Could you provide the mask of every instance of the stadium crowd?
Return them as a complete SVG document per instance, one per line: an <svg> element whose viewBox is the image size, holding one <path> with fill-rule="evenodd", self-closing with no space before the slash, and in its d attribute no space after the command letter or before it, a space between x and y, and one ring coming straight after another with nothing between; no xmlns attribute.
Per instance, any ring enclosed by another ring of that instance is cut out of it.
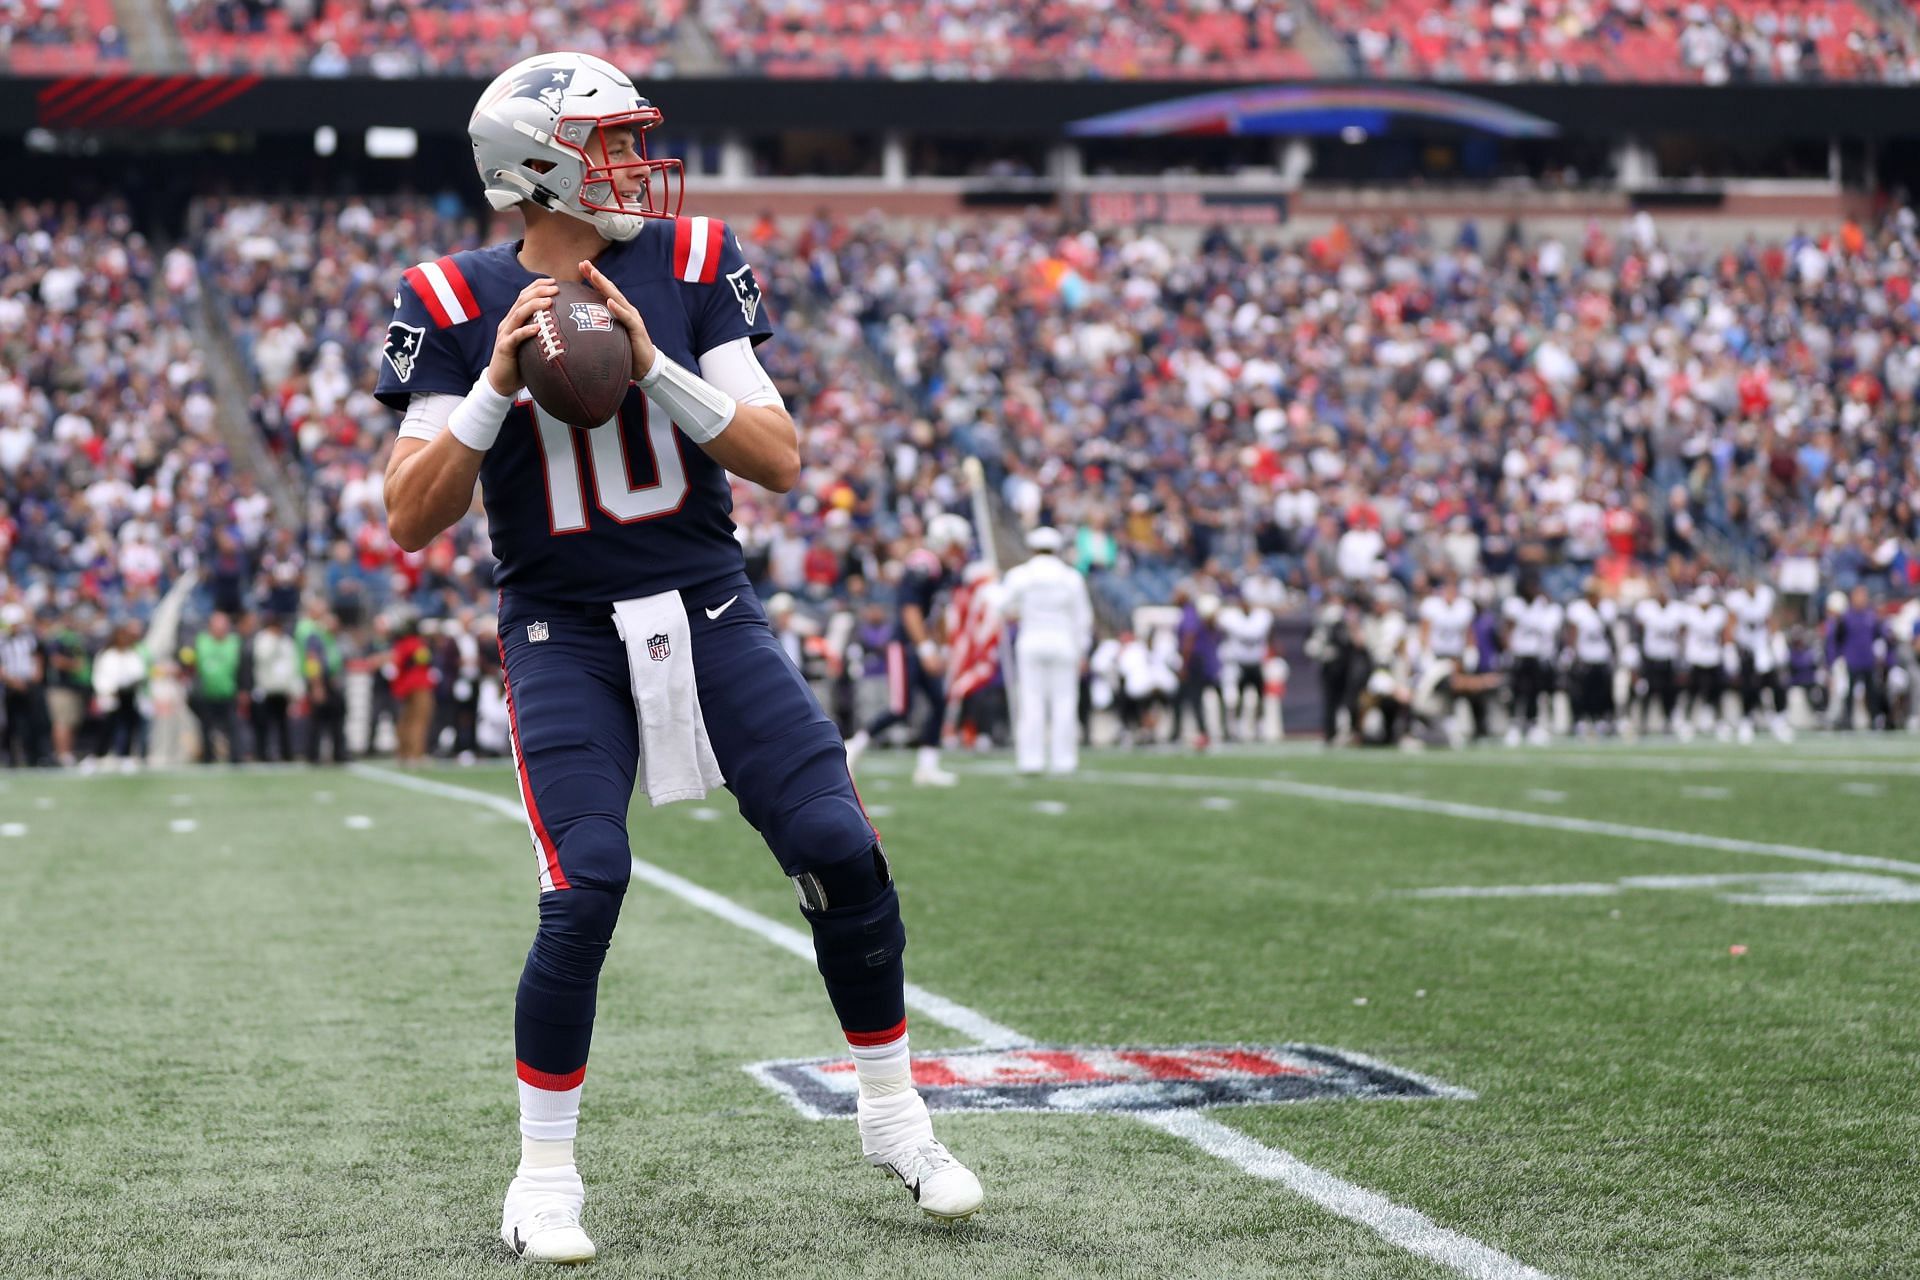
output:
<svg viewBox="0 0 1920 1280"><path fill-rule="evenodd" d="M1464 80L1618 80L1647 82L1860 81L1906 84L1920 78L1920 52L1912 16L1890 20L1872 0L1725 0L1713 4L1667 0L1553 0L1535 5L1508 0L1370 0L1357 4L1312 0L1317 18L1341 38L1352 74Z"/></svg>
<svg viewBox="0 0 1920 1280"><path fill-rule="evenodd" d="M1309 0L1300 7L1249 0L937 0L931 3L873 0L687 0L509 0L497 6L435 0L151 0L173 18L195 70L340 75L484 75L539 48L570 48L614 58L635 75L737 71L777 76L981 79L986 77L1153 78L1364 76L1466 80L1863 81L1905 84L1920 78L1920 52L1913 15L1894 16L1879 0L1552 0L1365 0L1357 4ZM11 47L16 70L46 70L78 60L109 68L125 64L127 51L108 0L0 4L0 52ZM1302 42L1301 22L1318 25L1332 40ZM1307 48L1343 51L1317 66ZM698 23L703 39L679 40L688 23ZM690 49L694 63L675 64Z"/></svg>
<svg viewBox="0 0 1920 1280"><path fill-rule="evenodd" d="M1760 572L1787 623L1817 628L1829 592L1861 590L1886 615L1920 588L1920 444L1911 270L1920 246L1912 213L1898 208L1878 222L1725 249L1669 244L1647 217L1570 242L1463 228L1441 242L1413 223L1382 222L1289 239L1265 233L1095 232L1036 218L942 224L758 219L737 227L772 302L780 336L762 352L806 433L806 474L787 498L740 486L735 510L753 576L784 602L793 651L823 678L857 685L875 669L893 583L933 514L966 508L960 461L982 458L1011 523L1058 526L1105 608L1108 670L1118 675L1124 627L1144 608L1234 595L1271 615L1357 608L1420 597L1440 578L1460 578L1493 614L1527 582L1569 601L1589 582L1626 611L1664 582L1690 595L1702 569ZM41 648L40 683L72 686L122 622L146 625L167 587L194 572L181 639L227 614L248 667L244 702L293 637L299 681L277 680L293 706L350 668L380 674L381 697L415 707L396 741L473 751L464 715L478 721L491 563L481 513L415 556L386 537L379 487L392 416L371 399L371 360L401 270L438 250L482 242L482 226L456 203L209 202L193 247L156 258L116 210L7 206L0 292L0 466L8 475L6 617ZM253 418L306 497L298 528L273 520L269 500L229 464L183 307L207 287L257 385ZM55 696L26 756L70 753L74 700ZM237 736L219 715L211 736L287 752L272 711L255 731L236 711ZM204 701L188 642L149 655ZM401 677L419 664L441 672L428 713ZM1912 635L1894 629L1875 660L1903 666ZM398 659L395 650L421 624L429 634Z"/></svg>
<svg viewBox="0 0 1920 1280"><path fill-rule="evenodd" d="M672 74L671 45L685 6L681 0L513 0L484 5L439 0L172 0L172 11L194 69L202 73L249 71L331 77L353 74L401 78L429 75L460 75L490 78L499 68L546 49L564 48L614 59L635 76Z"/></svg>

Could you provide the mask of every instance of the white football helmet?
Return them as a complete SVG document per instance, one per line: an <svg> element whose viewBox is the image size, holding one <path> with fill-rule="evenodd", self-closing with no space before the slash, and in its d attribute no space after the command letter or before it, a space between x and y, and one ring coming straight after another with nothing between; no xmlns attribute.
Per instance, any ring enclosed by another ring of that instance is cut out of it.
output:
<svg viewBox="0 0 1920 1280"><path fill-rule="evenodd" d="M626 241L638 234L644 217L677 217L685 190L679 160L648 160L644 132L661 123L662 115L618 68L600 58L580 53L552 53L525 59L501 74L484 91L470 119L469 134L489 205L502 211L526 201L588 221L610 240ZM632 128L636 160L612 163L601 129ZM616 178L624 173L636 173L642 182L639 198L622 197Z"/></svg>

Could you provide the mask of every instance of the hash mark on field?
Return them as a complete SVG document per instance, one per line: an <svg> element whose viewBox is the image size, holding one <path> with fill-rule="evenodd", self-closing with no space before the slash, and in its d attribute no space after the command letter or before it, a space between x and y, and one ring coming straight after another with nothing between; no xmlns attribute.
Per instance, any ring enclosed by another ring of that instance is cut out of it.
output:
<svg viewBox="0 0 1920 1280"><path fill-rule="evenodd" d="M1237 807L1236 802L1229 797L1219 796L1207 796L1200 801L1201 808L1213 811L1231 811Z"/></svg>
<svg viewBox="0 0 1920 1280"><path fill-rule="evenodd" d="M1553 1280L1547 1274L1517 1261L1499 1250L1437 1224L1419 1212L1306 1163L1284 1150L1270 1147L1196 1110L1133 1112L1136 1119L1176 1136L1260 1179L1277 1182L1328 1211L1368 1229L1399 1248L1434 1261L1475 1280ZM634 857L633 875L812 964L816 961L810 937L671 872ZM1036 1041L972 1009L911 983L906 983L906 1006L982 1044L991 1047L1033 1047ZM369 766L355 765L352 772L364 778L525 818L521 805L505 798Z"/></svg>
<svg viewBox="0 0 1920 1280"><path fill-rule="evenodd" d="M178 818L170 821L169 826L170 830L177 834L186 834L195 831L199 825L196 820L189 818Z"/></svg>
<svg viewBox="0 0 1920 1280"><path fill-rule="evenodd" d="M1729 798L1732 794L1730 788L1714 786L1682 786L1679 791L1683 798L1706 800L1723 800Z"/></svg>
<svg viewBox="0 0 1920 1280"><path fill-rule="evenodd" d="M1525 794L1527 799L1541 803L1556 804L1564 802L1569 794L1564 791L1549 789L1535 788L1528 790Z"/></svg>
<svg viewBox="0 0 1920 1280"><path fill-rule="evenodd" d="M891 816L894 811L890 805L884 804L874 804L865 806L865 811L870 817L883 818Z"/></svg>
<svg viewBox="0 0 1920 1280"><path fill-rule="evenodd" d="M170 797L171 803L177 807L183 807L192 803L192 796L187 794L175 794Z"/></svg>
<svg viewBox="0 0 1920 1280"><path fill-rule="evenodd" d="M344 825L350 829L361 830L370 829L374 824L373 819L366 815L354 814L347 816L344 820Z"/></svg>
<svg viewBox="0 0 1920 1280"><path fill-rule="evenodd" d="M0 837L14 838L23 837L28 834L27 824L14 822L0 824Z"/></svg>
<svg viewBox="0 0 1920 1280"><path fill-rule="evenodd" d="M35 797L34 805L37 809L44 810L52 810L55 806L55 800L51 797L45 796Z"/></svg>
<svg viewBox="0 0 1920 1280"><path fill-rule="evenodd" d="M1861 797L1877 797L1885 794L1885 788L1882 784L1859 782L1843 783L1840 789L1845 794Z"/></svg>
<svg viewBox="0 0 1920 1280"><path fill-rule="evenodd" d="M1058 816L1065 815L1068 811L1068 806L1063 802L1052 800L1035 801L1032 807L1035 812L1050 816Z"/></svg>
<svg viewBox="0 0 1920 1280"><path fill-rule="evenodd" d="M718 810L706 807L699 807L691 810L688 815L693 820L703 822L711 822L716 820L721 816Z"/></svg>
<svg viewBox="0 0 1920 1280"><path fill-rule="evenodd" d="M324 804L332 802L334 798L333 793L328 790L318 790L313 793L313 798L315 802Z"/></svg>

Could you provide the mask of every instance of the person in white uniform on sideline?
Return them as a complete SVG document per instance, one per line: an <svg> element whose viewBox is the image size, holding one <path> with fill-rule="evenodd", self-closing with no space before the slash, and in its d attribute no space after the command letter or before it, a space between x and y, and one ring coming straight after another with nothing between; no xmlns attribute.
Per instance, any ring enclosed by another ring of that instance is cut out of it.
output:
<svg viewBox="0 0 1920 1280"><path fill-rule="evenodd" d="M1061 535L1052 528L1040 527L1027 536L1034 557L1009 571L1004 581L1005 616L1019 625L1015 645L1017 720L1015 735L1017 766L1022 773L1069 773L1077 767L1078 723L1077 711L1081 666L1091 646L1093 617L1089 592L1083 575L1060 559Z"/></svg>

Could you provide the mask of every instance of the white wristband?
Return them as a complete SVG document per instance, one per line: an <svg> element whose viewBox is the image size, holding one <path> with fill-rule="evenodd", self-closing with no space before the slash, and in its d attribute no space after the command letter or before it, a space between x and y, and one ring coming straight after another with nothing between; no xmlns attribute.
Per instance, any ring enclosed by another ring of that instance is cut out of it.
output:
<svg viewBox="0 0 1920 1280"><path fill-rule="evenodd" d="M448 420L449 429L460 443L478 452L487 452L495 442L515 398L497 393L483 372L468 394L454 410Z"/></svg>
<svg viewBox="0 0 1920 1280"><path fill-rule="evenodd" d="M639 385L648 397L666 411L682 432L697 443L710 442L730 425L737 411L736 401L711 383L667 357L656 347L656 357L647 374L639 379Z"/></svg>

